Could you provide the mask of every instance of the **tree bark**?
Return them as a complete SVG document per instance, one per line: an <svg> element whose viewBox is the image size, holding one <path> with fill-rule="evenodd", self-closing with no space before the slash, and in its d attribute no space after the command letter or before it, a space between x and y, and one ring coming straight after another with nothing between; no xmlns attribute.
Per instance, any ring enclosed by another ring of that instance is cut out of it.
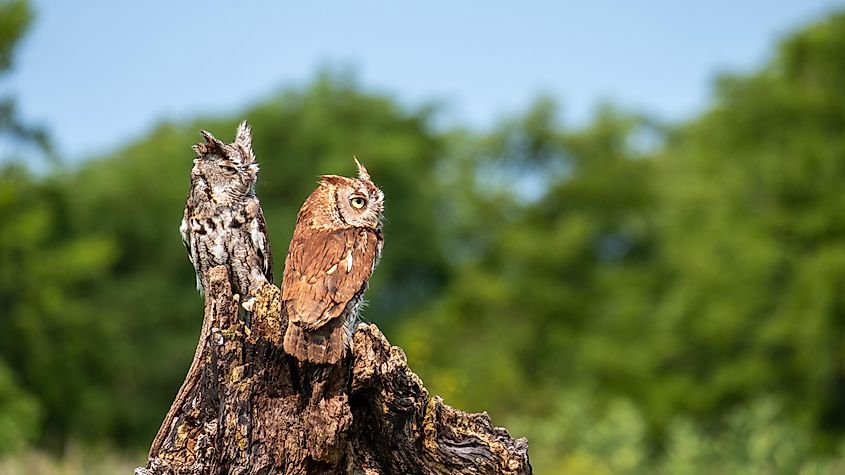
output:
<svg viewBox="0 0 845 475"><path fill-rule="evenodd" d="M283 351L281 341L287 322L281 309L280 290L271 284L259 290L250 303L248 316L240 318L238 296L233 296L225 267L212 268L205 281L206 296L203 326L194 361L152 445L146 467L135 469L136 475L271 474L531 474L526 438L512 439L504 428L493 427L487 414L469 414L449 407L438 397L430 397L419 378L408 368L403 350L390 344L374 324L359 324L354 334L351 353L336 366L301 363Z"/></svg>

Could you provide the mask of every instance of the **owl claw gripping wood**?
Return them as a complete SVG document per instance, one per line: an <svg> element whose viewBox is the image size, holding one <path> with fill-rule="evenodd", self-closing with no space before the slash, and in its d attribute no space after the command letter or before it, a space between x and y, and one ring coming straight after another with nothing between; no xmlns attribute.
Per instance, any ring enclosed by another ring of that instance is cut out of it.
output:
<svg viewBox="0 0 845 475"><path fill-rule="evenodd" d="M289 320L284 339L284 350L300 360L323 364L335 364L344 356L349 344L368 281L380 257L383 244L382 226L384 197L382 192L372 181L366 169L356 158L359 178L349 178L333 175L325 175L300 209L285 264L282 301Z"/></svg>
<svg viewBox="0 0 845 475"><path fill-rule="evenodd" d="M203 291L203 278L212 267L222 265L227 266L233 287L244 299L265 283L272 283L272 260L263 212L255 192L258 167L252 147L252 134L249 126L245 120L239 125L234 143L226 144L205 130L200 132L206 141L192 147L197 154L191 173L191 187L180 228L182 239L196 272L198 290Z"/></svg>

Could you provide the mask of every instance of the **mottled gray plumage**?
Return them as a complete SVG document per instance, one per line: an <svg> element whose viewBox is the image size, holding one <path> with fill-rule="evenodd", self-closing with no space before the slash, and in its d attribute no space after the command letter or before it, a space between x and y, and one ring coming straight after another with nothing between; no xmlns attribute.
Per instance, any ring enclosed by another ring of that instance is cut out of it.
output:
<svg viewBox="0 0 845 475"><path fill-rule="evenodd" d="M254 290L265 283L273 281L272 270L272 259L263 212L255 192L258 167L252 147L252 138L249 126L245 120L238 127L235 141L227 145L207 131L200 131L206 142L192 146L197 155L191 173L191 186L180 228L182 238L196 272L198 290L202 293L203 277L213 266L224 265L229 269L230 279L235 291L245 298Z"/></svg>
<svg viewBox="0 0 845 475"><path fill-rule="evenodd" d="M316 363L335 364L345 354L370 277L380 257L383 244L382 223L384 196L359 162L359 177L354 179L331 175L323 176L317 188L304 203L298 215L295 229L285 263L282 300L289 321L284 340L285 351L301 360Z"/></svg>

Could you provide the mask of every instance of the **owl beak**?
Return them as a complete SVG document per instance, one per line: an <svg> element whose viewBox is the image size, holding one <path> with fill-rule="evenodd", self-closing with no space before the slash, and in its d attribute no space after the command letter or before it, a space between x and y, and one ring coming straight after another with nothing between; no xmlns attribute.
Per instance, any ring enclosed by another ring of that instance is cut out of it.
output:
<svg viewBox="0 0 845 475"><path fill-rule="evenodd" d="M358 177L363 180L372 181L369 175L367 169L363 166L365 165L361 164L357 157L353 156L353 158L358 168Z"/></svg>

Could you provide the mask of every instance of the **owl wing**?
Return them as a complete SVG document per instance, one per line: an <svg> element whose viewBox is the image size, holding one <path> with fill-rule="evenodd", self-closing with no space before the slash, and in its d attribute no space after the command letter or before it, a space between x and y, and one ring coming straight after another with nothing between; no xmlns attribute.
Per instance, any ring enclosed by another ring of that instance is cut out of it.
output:
<svg viewBox="0 0 845 475"><path fill-rule="evenodd" d="M200 263L198 256L196 254L196 247L195 236L191 231L192 224L187 209L186 211L180 225L180 233L184 247L185 247L190 261L195 269L196 283L196 287L200 294L203 295L203 288L201 276Z"/></svg>
<svg viewBox="0 0 845 475"><path fill-rule="evenodd" d="M364 289L376 263L382 240L375 231L361 228L351 228L330 232L297 229L291 244L285 266L283 292L283 298L289 319L308 329L315 329L340 316L349 301Z"/></svg>
<svg viewBox="0 0 845 475"><path fill-rule="evenodd" d="M250 233L252 242L262 266L262 270L268 282L273 284L273 267L271 249L267 237L266 221L263 214L263 210L259 206L254 226Z"/></svg>
<svg viewBox="0 0 845 475"><path fill-rule="evenodd" d="M182 242L188 253L190 259L193 265L193 256L191 250L190 238L189 233L189 227L188 218L186 215L181 221L179 230L181 236Z"/></svg>

